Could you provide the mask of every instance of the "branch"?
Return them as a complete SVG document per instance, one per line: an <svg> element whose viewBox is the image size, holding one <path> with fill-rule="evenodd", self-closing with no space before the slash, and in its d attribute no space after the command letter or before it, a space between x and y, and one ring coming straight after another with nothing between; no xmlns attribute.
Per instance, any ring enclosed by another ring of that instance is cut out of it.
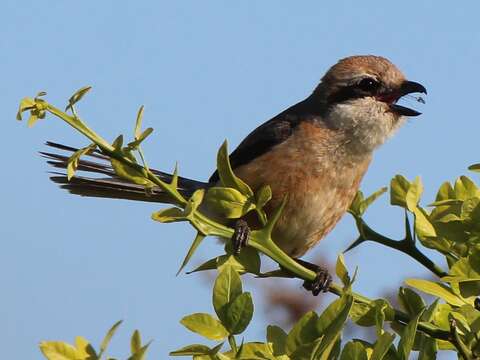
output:
<svg viewBox="0 0 480 360"><path fill-rule="evenodd" d="M404 253L411 257L437 276L441 278L448 275L441 267L436 264L420 251L416 246L410 231L408 217L406 217L406 237L402 240L393 240L378 233L369 227L362 218L355 216L356 224L360 234L357 240L350 245L345 251L346 252L366 241L372 241L394 249Z"/></svg>

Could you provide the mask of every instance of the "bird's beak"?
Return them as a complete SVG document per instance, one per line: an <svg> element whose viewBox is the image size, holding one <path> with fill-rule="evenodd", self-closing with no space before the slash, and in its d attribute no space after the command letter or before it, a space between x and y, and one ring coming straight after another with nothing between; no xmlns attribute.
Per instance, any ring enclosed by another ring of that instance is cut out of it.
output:
<svg viewBox="0 0 480 360"><path fill-rule="evenodd" d="M396 104L396 102L402 97L408 94L415 93L420 93L427 94L427 91L425 87L419 83L411 81L404 81L400 87L395 93L395 101L389 105L392 112L400 115L407 116L417 116L421 114L421 113L413 109L403 106Z"/></svg>

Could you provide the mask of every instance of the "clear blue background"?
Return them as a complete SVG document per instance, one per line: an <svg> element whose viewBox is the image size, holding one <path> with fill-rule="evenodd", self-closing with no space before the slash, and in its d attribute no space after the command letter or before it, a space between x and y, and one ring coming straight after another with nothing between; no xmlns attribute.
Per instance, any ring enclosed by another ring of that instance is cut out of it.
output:
<svg viewBox="0 0 480 360"><path fill-rule="evenodd" d="M165 359L169 350L201 339L183 329L177 320L191 312L210 311L210 289L204 277L196 275L174 277L194 233L187 225L161 225L148 219L158 205L74 197L57 189L48 179L46 165L37 153L46 139L81 146L88 142L56 119L50 117L30 130L14 119L19 100L45 89L49 101L62 107L73 91L87 84L95 87L78 108L89 124L110 140L120 133L131 134L138 106L146 105L144 124L156 128L145 149L152 167L171 169L178 160L182 175L206 180L212 170L218 145L227 137L233 148L252 129L285 108L308 95L327 68L340 58L355 54L376 54L386 56L399 66L410 79L424 83L429 92L423 116L410 120L397 136L379 150L361 188L367 193L388 184L392 175L421 176L427 188L424 203L431 201L439 184L465 172L468 165L480 160L478 148L478 95L480 50L477 2L462 2L462 6L436 1L369 2L349 1L324 2L250 1L21 1L3 0L0 15L0 99L2 145L0 251L0 339L2 359L40 359L36 344L43 339L73 340L74 335L84 335L97 344L109 326L119 319L126 320L112 348L113 354L123 357L127 351L127 336L138 327L147 339L154 339L150 359ZM398 286L404 276L427 276L420 266L404 256L374 244L365 244L345 256L349 267L360 266L356 290L373 297ZM381 198L368 213L370 224L393 237L402 236L402 211L388 206L388 197ZM332 260L357 234L351 219L348 215L315 251ZM248 339L262 339L265 325L261 305ZM212 238L196 257L196 262L219 253L221 249Z"/></svg>

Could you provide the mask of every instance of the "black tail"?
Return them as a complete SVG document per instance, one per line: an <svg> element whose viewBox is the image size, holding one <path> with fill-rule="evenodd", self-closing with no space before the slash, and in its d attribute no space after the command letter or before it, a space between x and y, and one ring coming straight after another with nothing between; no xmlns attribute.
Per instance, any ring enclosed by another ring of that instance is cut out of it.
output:
<svg viewBox="0 0 480 360"><path fill-rule="evenodd" d="M80 159L76 170L86 172L107 175L107 177L95 178L76 176L68 180L66 174L57 172L52 172L51 180L59 184L61 188L68 190L70 193L83 196L133 200L138 201L157 202L170 203L168 196L159 188L155 187L147 192L144 186L131 183L117 176L110 164L109 158L105 156L98 151L95 151L89 155L94 161ZM39 152L42 156L48 159L46 162L56 168L66 169L69 156L79 149L52 142L47 142L46 145L56 149L67 152L67 155L47 152ZM179 177L178 182L179 186L179 190L185 197L189 197L195 190L207 187L207 183ZM172 181L172 175L156 170L150 170L163 181L168 182Z"/></svg>

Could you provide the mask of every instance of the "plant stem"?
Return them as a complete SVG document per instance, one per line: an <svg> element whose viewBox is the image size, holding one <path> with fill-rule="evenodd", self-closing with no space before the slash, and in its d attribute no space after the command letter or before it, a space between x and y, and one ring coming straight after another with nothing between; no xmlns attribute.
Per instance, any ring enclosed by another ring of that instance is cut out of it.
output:
<svg viewBox="0 0 480 360"><path fill-rule="evenodd" d="M452 319L450 322L450 326L451 332L453 335L451 341L458 351L465 360L471 360L473 356L470 350L463 342L459 334L457 329L455 320Z"/></svg>
<svg viewBox="0 0 480 360"><path fill-rule="evenodd" d="M448 275L444 270L425 255L414 245L414 243L407 238L399 241L388 238L378 233L372 229L361 219L357 219L357 226L360 231L360 236L347 250L352 248L360 243L364 241L371 241L379 243L383 245L400 251L410 256L440 278Z"/></svg>
<svg viewBox="0 0 480 360"><path fill-rule="evenodd" d="M256 235L254 230L251 235L252 235L249 241L249 246L250 246L256 249L269 257L273 260L283 268L286 269L299 278L307 281L311 281L315 280L316 276L315 272L303 266L296 261L285 253L270 239L263 244L255 239L255 235Z"/></svg>
<svg viewBox="0 0 480 360"><path fill-rule="evenodd" d="M229 335L228 337L228 341L232 350L236 354L238 350L236 342L234 335Z"/></svg>

